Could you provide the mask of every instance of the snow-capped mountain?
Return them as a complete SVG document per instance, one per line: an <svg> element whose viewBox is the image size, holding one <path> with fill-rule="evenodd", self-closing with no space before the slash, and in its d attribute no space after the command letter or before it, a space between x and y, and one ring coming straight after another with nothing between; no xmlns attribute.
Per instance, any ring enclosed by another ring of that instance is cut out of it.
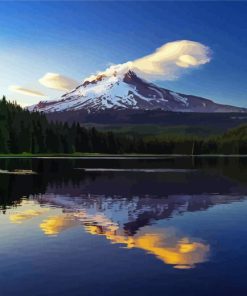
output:
<svg viewBox="0 0 247 296"><path fill-rule="evenodd" d="M42 101L35 105L29 107L29 111L38 111L48 113L54 112L69 111L85 110L93 113L109 109L116 110L122 110L126 109L137 110L152 110L159 109L167 111L192 112L246 112L247 109L233 106L218 104L208 99L203 98L191 95L186 95L162 88L139 77L136 73L129 69L123 71L113 67L114 71L109 71L103 72L85 79L83 83L73 90L65 94L57 100L51 101Z"/></svg>

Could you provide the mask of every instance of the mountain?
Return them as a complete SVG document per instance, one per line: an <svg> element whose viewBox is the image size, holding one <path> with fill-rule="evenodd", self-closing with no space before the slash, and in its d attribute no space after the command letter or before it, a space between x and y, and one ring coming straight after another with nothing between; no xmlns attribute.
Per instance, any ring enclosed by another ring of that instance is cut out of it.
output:
<svg viewBox="0 0 247 296"><path fill-rule="evenodd" d="M208 99L203 98L191 95L186 95L162 88L141 78L134 72L128 69L125 71L121 70L107 71L85 79L83 83L73 90L63 95L60 99L52 101L42 101L35 105L29 107L29 111L36 111L48 113L66 111L74 111L83 110L89 113L97 113L106 110L158 110L182 112L201 112L205 113L222 112L246 112L247 109L233 106L218 104Z"/></svg>

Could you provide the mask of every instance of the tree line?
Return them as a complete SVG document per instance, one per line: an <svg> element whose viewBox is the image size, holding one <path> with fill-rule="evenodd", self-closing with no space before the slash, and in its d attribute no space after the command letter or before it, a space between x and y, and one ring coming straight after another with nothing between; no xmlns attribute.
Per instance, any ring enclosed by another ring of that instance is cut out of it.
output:
<svg viewBox="0 0 247 296"><path fill-rule="evenodd" d="M30 153L34 154L47 153L56 153L69 154L77 152L86 153L110 153L114 154L129 153L180 154L247 154L247 126L245 125L230 130L223 135L204 138L196 136L186 135L163 135L155 136L121 135L110 131L106 132L100 131L94 128L86 128L77 123L70 124L66 123L48 121L44 114L36 112L30 112L15 103L9 103L4 96L0 102L0 154L9 154Z"/></svg>

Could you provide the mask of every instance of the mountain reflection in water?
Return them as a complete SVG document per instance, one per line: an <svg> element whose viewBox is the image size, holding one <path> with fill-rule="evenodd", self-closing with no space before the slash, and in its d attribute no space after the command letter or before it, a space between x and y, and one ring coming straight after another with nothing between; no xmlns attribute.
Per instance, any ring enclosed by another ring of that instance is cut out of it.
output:
<svg viewBox="0 0 247 296"><path fill-rule="evenodd" d="M141 215L151 213L153 218L157 214L156 219L163 217L161 214L162 210L166 210L167 206L156 200L154 208L138 205L141 200L137 198L130 203L126 200L97 197L84 199L80 198L73 199L73 198L58 196L43 195L28 201L24 199L20 205L27 209L22 210L19 208L17 212L9 214L10 222L19 224L36 217L41 217L42 221L37 224L46 236L50 236L59 235L61 232L76 226L83 226L84 230L92 235L99 235L103 236L113 244L120 244L127 249L138 248L156 256L166 264L173 265L175 268L184 269L194 268L196 264L206 261L209 253L209 245L199 239L194 238L181 233L174 227L166 228L158 226L154 224L142 226L133 233L132 229L127 227L139 220ZM56 204L63 212L57 215L53 215L52 211ZM41 207L44 203L45 208Z"/></svg>
<svg viewBox="0 0 247 296"><path fill-rule="evenodd" d="M57 238L68 230L84 231L87 235L100 236L107 242L126 249L138 249L154 256L166 264L178 269L192 269L209 260L211 255L213 246L209 240L190 233L189 229L182 229L174 223L165 223L188 213L201 212L217 206L245 200L247 189L243 176L246 160L239 163L235 160L220 161L220 165L212 159L191 161L187 159L174 160L170 159L154 160L142 160L110 160L95 160L40 160L0 161L1 168L5 170L25 169L35 171L37 175L14 175L0 174L0 191L2 212L8 215L9 223L24 226L29 223L48 238Z"/></svg>
<svg viewBox="0 0 247 296"><path fill-rule="evenodd" d="M246 295L246 266L247 180L247 158L156 158L148 160L142 159L68 159L64 160L44 159L0 159L0 248L1 260L0 274L1 294L6 295L47 295L47 290L52 295L81 295L82 291L87 295L93 296L102 294L115 296L117 291L118 295L164 295L164 290L169 295ZM13 172L18 171L32 171L38 174L1 174L1 170ZM14 286L7 281L6 274L11 281L16 281Z"/></svg>

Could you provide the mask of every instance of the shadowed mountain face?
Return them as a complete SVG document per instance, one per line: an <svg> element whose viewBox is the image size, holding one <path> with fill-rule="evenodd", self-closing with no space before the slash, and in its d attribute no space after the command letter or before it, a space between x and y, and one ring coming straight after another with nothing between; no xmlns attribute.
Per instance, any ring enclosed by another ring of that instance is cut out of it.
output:
<svg viewBox="0 0 247 296"><path fill-rule="evenodd" d="M227 112L246 112L247 109L233 106L218 104L208 99L202 98L197 96L181 94L176 92L159 87L140 78L132 71L128 71L124 73L115 72L110 75L104 73L94 77L93 79L86 79L82 84L72 91L65 94L59 99L55 101L42 101L36 105L29 107L29 111L38 111L48 113L58 112L77 111L81 110L87 113L98 113L107 110L160 110L178 112L200 112L204 113Z"/></svg>

